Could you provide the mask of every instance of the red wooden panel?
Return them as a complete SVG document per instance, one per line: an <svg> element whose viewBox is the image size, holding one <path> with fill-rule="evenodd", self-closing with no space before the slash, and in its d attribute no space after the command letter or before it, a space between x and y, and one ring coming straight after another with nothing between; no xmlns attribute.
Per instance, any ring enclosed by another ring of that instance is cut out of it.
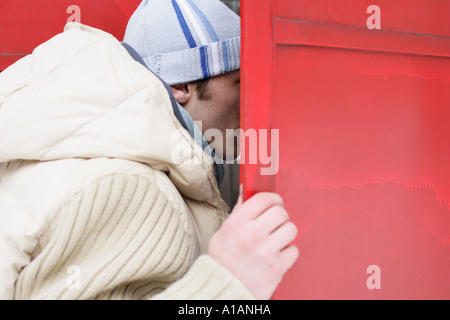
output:
<svg viewBox="0 0 450 320"><path fill-rule="evenodd" d="M24 56L31 53L34 48L57 34L62 32L67 21L75 21L104 30L112 34L122 41L128 20L141 1L141 0L30 0L0 0L0 70L4 69L12 63ZM79 6L77 8L71 6Z"/></svg>
<svg viewBox="0 0 450 320"><path fill-rule="evenodd" d="M356 28L355 11L366 5L367 1L347 1L346 10L334 16L337 1L269 1L264 11L253 12L257 1L246 0L242 2L243 16L243 110L242 126L246 130L264 125L269 129L279 129L279 170L276 175L261 176L262 163L250 166L245 163L242 178L246 197L261 189L276 191L283 195L287 208L300 231L296 242L300 250L300 258L284 279L273 298L281 299L450 299L450 206L450 48L450 37L427 35L435 30L425 22L416 22L417 34L405 32L399 19L389 30L371 30L361 27ZM384 13L389 17L424 16L418 9L435 12L429 1L397 1L410 10L409 15L397 12L395 6ZM263 48L271 53L272 61L259 59ZM268 28L262 33L254 27L258 20ZM277 15L288 7L289 20ZM328 23L320 23L312 17L329 17ZM436 1L436 9L446 5L442 2ZM361 26L365 25L364 9ZM255 34L262 43L256 43ZM261 113L261 103L266 110Z"/></svg>
<svg viewBox="0 0 450 320"><path fill-rule="evenodd" d="M371 14L367 14L367 8L372 5L376 5L380 8L381 14L381 26L383 30L388 31L418 33L450 37L450 26L448 18L448 14L450 11L450 1L446 0L435 0L431 1L421 0L348 0L331 1L303 0L276 0L276 17L291 18L307 21L312 21L365 28L367 20Z"/></svg>
<svg viewBox="0 0 450 320"><path fill-rule="evenodd" d="M275 40L277 44L292 45L300 45L304 46L309 45L321 47L321 46L345 49L373 51L378 51L382 50L392 53L399 53L430 56L434 56L446 58L450 57L450 43L449 38L418 35L419 34L378 31L367 32L367 29L358 29L334 25L308 22L286 19L276 18L275 23L276 31Z"/></svg>
<svg viewBox="0 0 450 320"><path fill-rule="evenodd" d="M241 30L242 35L241 76L241 129L258 131L271 128L272 100L272 90L273 86L272 71L274 67L273 60L274 51L273 42L271 35L274 34L272 20L272 1L241 1L241 21L242 25ZM259 171L261 164L259 160L254 164L244 157L242 157L242 151L245 151L246 156L250 154L249 141L244 141L246 135L241 135L241 163L245 163L245 170L240 170L241 181L247 181L244 190L244 198L249 198L254 192L269 190L273 189L272 182L272 176L268 175L262 176Z"/></svg>

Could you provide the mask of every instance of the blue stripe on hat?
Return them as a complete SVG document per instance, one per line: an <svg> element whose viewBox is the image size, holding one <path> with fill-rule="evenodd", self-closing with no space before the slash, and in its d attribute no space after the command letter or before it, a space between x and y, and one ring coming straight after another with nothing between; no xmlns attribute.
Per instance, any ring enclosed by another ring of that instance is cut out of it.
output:
<svg viewBox="0 0 450 320"><path fill-rule="evenodd" d="M197 6L192 0L186 0L194 10L199 17L210 35L211 38L213 42L217 42L220 40L219 39L214 29L208 19L205 15Z"/></svg>
<svg viewBox="0 0 450 320"><path fill-rule="evenodd" d="M229 72L230 70L230 64L229 60L228 47L226 41L225 41L223 42L222 43L223 56L224 66L224 72Z"/></svg>
<svg viewBox="0 0 450 320"><path fill-rule="evenodd" d="M184 17L176 0L172 0L172 2L173 6L178 18L179 22L181 26L186 39L191 49L197 47L197 45L188 26Z"/></svg>
<svg viewBox="0 0 450 320"><path fill-rule="evenodd" d="M207 55L206 49L208 48L206 46L202 46L198 49L200 49L201 63L203 75L204 79L209 78L209 71Z"/></svg>

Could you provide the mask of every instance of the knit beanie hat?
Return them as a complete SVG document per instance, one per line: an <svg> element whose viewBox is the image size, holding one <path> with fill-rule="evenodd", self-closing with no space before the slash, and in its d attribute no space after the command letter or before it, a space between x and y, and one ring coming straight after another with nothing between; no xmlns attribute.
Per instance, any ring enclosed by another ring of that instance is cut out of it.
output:
<svg viewBox="0 0 450 320"><path fill-rule="evenodd" d="M143 0L130 19L127 25L124 42L134 48L141 56L148 68L168 84L172 85L186 83L219 75L240 68L240 17L219 0Z"/></svg>

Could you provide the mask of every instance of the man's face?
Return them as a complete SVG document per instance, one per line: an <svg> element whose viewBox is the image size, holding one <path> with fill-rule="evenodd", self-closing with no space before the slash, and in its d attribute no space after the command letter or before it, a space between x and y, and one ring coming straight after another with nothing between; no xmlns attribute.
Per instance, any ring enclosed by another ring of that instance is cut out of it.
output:
<svg viewBox="0 0 450 320"><path fill-rule="evenodd" d="M190 113L194 121L201 121L201 127L206 139L210 143L216 140L217 133L221 133L223 143L219 143L220 139L212 144L218 157L224 159L231 160L236 158L238 153L237 144L231 136L228 140L226 129L238 130L240 125L240 71L236 70L225 74L210 78L206 90L207 99L201 99L197 96L196 87L190 87L195 93L191 95L189 101L182 106Z"/></svg>

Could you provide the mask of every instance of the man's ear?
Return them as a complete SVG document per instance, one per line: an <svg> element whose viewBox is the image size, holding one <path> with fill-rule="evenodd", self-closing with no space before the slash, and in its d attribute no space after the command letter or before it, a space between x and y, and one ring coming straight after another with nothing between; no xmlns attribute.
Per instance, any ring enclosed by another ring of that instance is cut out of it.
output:
<svg viewBox="0 0 450 320"><path fill-rule="evenodd" d="M171 87L174 97L180 105L184 105L189 102L192 96L193 91L193 87L189 84L184 83L186 84L182 84L172 85Z"/></svg>

